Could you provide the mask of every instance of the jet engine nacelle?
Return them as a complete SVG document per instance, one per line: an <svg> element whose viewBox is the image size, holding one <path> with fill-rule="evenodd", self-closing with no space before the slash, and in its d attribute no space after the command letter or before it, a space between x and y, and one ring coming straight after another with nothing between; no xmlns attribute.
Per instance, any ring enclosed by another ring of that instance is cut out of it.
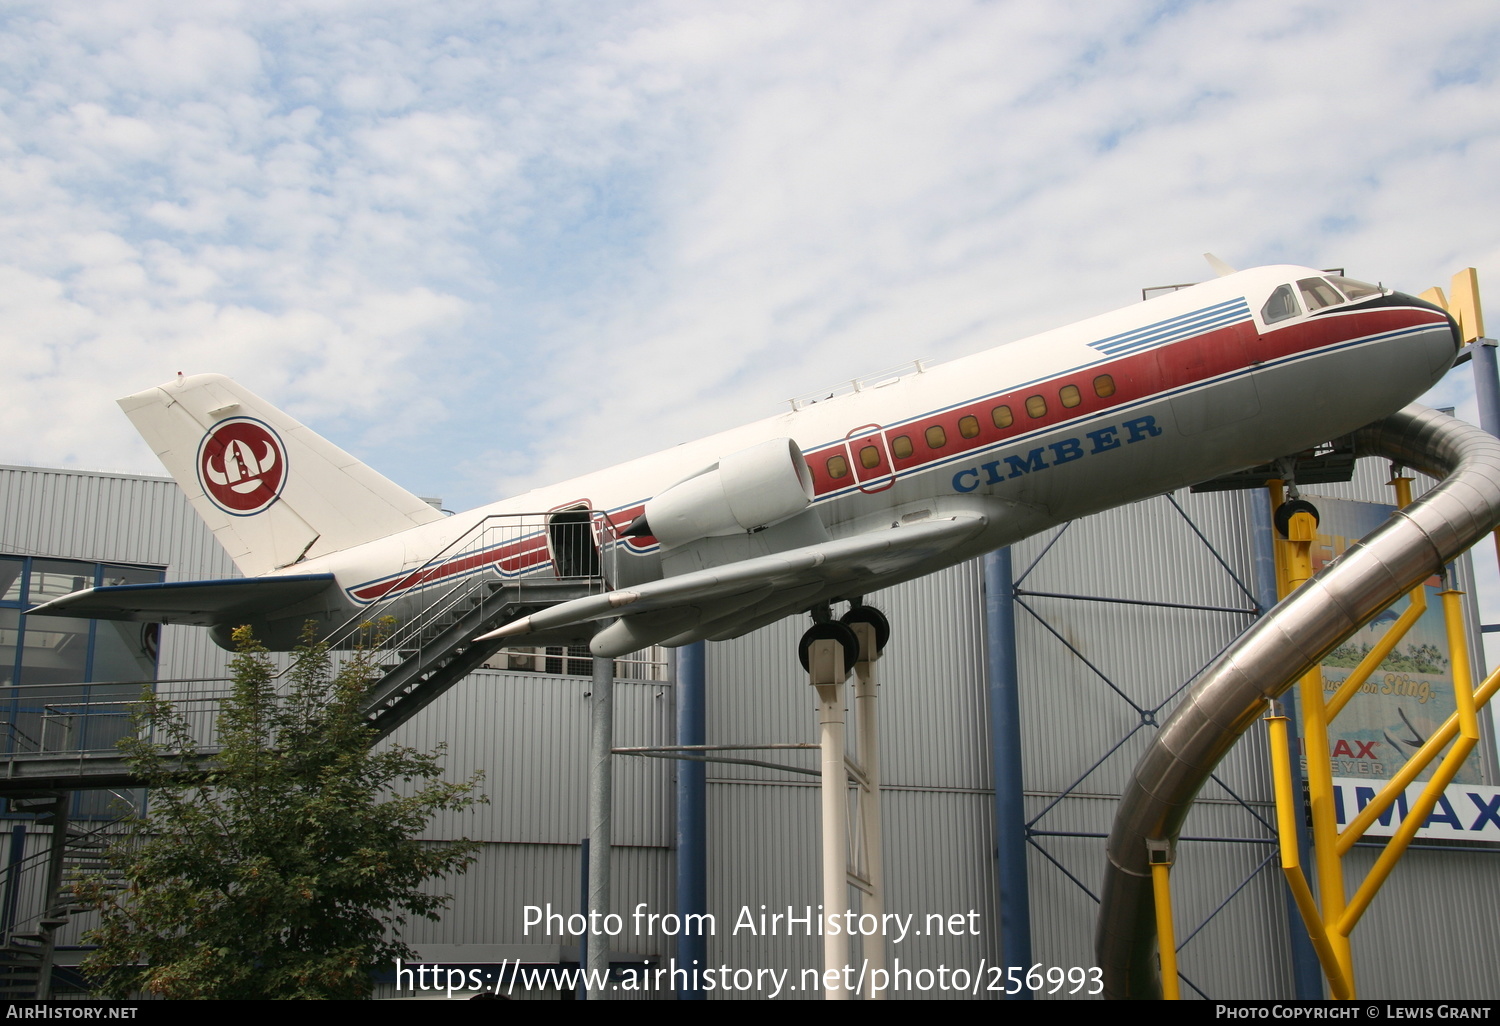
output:
<svg viewBox="0 0 1500 1026"><path fill-rule="evenodd" d="M670 487L646 503L643 515L652 535L667 549L712 537L722 537L756 530L789 518L809 507L814 494L812 474L799 447L789 438L775 438L727 456L703 472Z"/></svg>

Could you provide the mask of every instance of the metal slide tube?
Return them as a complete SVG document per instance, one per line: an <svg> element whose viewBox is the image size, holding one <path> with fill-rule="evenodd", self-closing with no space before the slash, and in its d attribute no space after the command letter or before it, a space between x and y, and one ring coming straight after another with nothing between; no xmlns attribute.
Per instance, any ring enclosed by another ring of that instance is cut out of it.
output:
<svg viewBox="0 0 1500 1026"><path fill-rule="evenodd" d="M1238 738L1264 711L1266 699L1277 697L1368 619L1500 525L1500 439L1440 413L1413 405L1356 433L1360 454L1383 457L1445 480L1347 552L1253 626L1203 672L1140 761L1124 793L1109 841L1095 948L1109 998L1153 998L1161 996L1155 961L1155 927L1147 840L1176 840L1196 793Z"/></svg>

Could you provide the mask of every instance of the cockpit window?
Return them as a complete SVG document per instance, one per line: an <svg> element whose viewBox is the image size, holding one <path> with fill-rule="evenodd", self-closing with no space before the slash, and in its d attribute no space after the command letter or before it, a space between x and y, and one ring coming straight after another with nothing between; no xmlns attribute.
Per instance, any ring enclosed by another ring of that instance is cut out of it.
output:
<svg viewBox="0 0 1500 1026"><path fill-rule="evenodd" d="M1340 276L1329 276L1328 280L1340 290L1348 300L1355 301L1373 296L1381 295L1382 291L1379 287L1362 281Z"/></svg>
<svg viewBox="0 0 1500 1026"><path fill-rule="evenodd" d="M1330 306L1343 304L1344 298L1335 288L1322 278L1315 277L1299 280L1297 284L1309 312L1313 312Z"/></svg>
<svg viewBox="0 0 1500 1026"><path fill-rule="evenodd" d="M1291 285L1286 284L1277 288L1262 308L1261 315L1262 321L1267 325L1298 316L1301 311Z"/></svg>

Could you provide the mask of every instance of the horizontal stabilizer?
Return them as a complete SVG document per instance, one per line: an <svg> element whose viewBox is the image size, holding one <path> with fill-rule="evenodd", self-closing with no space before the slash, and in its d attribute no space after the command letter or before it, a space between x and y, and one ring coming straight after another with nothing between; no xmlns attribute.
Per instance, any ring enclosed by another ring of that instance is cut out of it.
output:
<svg viewBox="0 0 1500 1026"><path fill-rule="evenodd" d="M280 610L336 587L333 574L313 574L182 582L136 584L89 588L56 598L28 611L28 615L52 615L99 619L207 626L235 623L262 618L270 611Z"/></svg>
<svg viewBox="0 0 1500 1026"><path fill-rule="evenodd" d="M513 636L614 617L636 615L657 610L744 598L747 606L773 589L785 590L813 583L837 584L842 578L854 581L870 577L886 577L918 567L976 535L987 523L983 517L974 516L934 521L871 532L724 565L559 604L502 627L478 640Z"/></svg>

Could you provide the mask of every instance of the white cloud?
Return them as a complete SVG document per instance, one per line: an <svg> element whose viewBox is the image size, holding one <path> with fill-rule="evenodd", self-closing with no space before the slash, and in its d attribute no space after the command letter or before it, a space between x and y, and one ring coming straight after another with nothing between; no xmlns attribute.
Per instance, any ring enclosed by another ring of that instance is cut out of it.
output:
<svg viewBox="0 0 1500 1026"><path fill-rule="evenodd" d="M1 459L155 470L108 400L181 370L225 370L300 414L418 490L476 501L773 412L783 397L919 356L950 357L1133 300L1140 285L1201 278L1204 249L1241 265L1291 258L1419 288L1470 262L1493 263L1498 96L1489 62L1500 20L1487 3L1448 3L1412 20L1393 2L1368 4L1357 17L1306 3L1096 4L859 3L411 4L357 0L290 5L59 2L18 11L0 34L0 276L0 349L20 385Z"/></svg>

